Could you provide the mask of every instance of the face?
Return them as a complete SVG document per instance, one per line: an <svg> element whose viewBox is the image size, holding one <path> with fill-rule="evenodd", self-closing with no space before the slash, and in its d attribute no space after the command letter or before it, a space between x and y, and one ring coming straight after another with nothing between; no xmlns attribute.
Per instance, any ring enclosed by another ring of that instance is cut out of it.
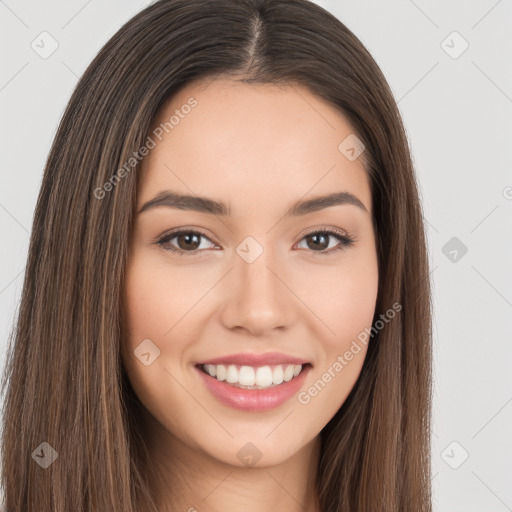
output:
<svg viewBox="0 0 512 512"><path fill-rule="evenodd" d="M222 79L188 85L162 108L150 135L153 141L138 177L137 210L125 285L127 332L122 355L133 388L154 425L159 444L237 466L245 465L249 454L255 466L276 464L293 456L314 439L342 405L358 378L368 348L360 342L354 351L354 339L372 325L378 286L378 269L369 179L361 158L347 158L338 145L355 132L344 116L330 105L300 86L248 85ZM311 203L307 201L337 193L337 201ZM210 201L182 200L176 203L177 194L205 198ZM173 115L172 128L160 129ZM245 389L252 384L264 389Z"/></svg>

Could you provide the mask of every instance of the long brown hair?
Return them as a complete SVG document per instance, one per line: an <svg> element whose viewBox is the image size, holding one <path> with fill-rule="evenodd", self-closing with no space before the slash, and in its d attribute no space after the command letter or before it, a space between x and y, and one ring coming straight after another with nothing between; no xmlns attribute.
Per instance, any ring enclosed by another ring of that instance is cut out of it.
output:
<svg viewBox="0 0 512 512"><path fill-rule="evenodd" d="M131 19L107 42L80 79L64 113L47 160L34 218L21 302L9 346L2 387L5 396L3 422L1 482L8 511L156 511L150 490L150 463L137 418L141 404L131 388L120 358L120 345L124 335L123 285L137 192L137 165L117 171L142 147L159 107L193 79L223 76L234 77L246 83L301 84L339 109L348 119L365 145L366 166L371 182L379 266L379 288L374 320L398 302L403 307L394 320L372 337L360 377L341 408L321 432L322 448L317 478L317 490L322 512L395 511L430 512L431 303L424 227L415 174L400 114L388 85L377 64L354 34L329 12L306 0L158 0ZM51 455L58 458L44 470L40 461L52 462Z"/></svg>

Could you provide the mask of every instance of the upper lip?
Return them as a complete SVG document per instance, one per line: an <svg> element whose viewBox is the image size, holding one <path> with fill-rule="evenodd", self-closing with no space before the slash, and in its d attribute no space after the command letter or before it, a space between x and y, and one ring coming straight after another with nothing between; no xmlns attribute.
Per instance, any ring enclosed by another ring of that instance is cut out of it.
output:
<svg viewBox="0 0 512 512"><path fill-rule="evenodd" d="M213 364L211 365L226 364L253 366L257 367L260 366L285 364L304 365L309 363L306 360L296 357L277 352L269 352L260 354L244 353L232 354L199 362L198 365Z"/></svg>

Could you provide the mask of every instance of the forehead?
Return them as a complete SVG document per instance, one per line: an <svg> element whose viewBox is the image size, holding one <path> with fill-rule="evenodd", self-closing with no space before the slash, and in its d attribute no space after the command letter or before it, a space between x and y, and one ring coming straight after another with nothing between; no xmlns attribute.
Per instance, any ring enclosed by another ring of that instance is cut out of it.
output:
<svg viewBox="0 0 512 512"><path fill-rule="evenodd" d="M150 133L156 144L143 161L139 191L139 205L160 191L170 189L184 193L219 198L232 204L233 213L242 213L247 205L283 203L307 196L343 190L356 194L370 212L371 206L369 179L361 157L351 162L339 149L340 143L355 131L346 117L336 108L299 85L245 84L228 79L196 81L182 89L159 110Z"/></svg>

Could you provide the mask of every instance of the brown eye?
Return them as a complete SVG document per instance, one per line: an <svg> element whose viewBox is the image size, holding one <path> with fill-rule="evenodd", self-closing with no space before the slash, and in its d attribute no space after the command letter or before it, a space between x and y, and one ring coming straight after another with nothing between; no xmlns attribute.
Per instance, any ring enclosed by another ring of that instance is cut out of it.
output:
<svg viewBox="0 0 512 512"><path fill-rule="evenodd" d="M175 237L178 243L177 244L179 248L185 250L190 249L194 250L198 248L200 244L200 237L193 233L188 233L186 234L181 234Z"/></svg>
<svg viewBox="0 0 512 512"><path fill-rule="evenodd" d="M355 240L335 230L327 229L328 230L323 230L312 232L304 236L302 240L306 240L306 248L318 254L330 254L333 252L343 249L352 245ZM330 245L330 240L338 240L338 244Z"/></svg>
<svg viewBox="0 0 512 512"><path fill-rule="evenodd" d="M165 236L156 243L161 246L166 250L177 253L180 255L186 254L191 255L201 252L200 248L203 240L207 241L214 245L207 236L198 231L184 230L171 233ZM212 248L210 247L203 247L203 249ZM177 243L172 243L175 239Z"/></svg>
<svg viewBox="0 0 512 512"><path fill-rule="evenodd" d="M314 250L318 249L322 250L326 249L329 245L329 240L330 236L323 233L314 233L305 237L308 242L311 241L311 244L308 243L308 247Z"/></svg>

